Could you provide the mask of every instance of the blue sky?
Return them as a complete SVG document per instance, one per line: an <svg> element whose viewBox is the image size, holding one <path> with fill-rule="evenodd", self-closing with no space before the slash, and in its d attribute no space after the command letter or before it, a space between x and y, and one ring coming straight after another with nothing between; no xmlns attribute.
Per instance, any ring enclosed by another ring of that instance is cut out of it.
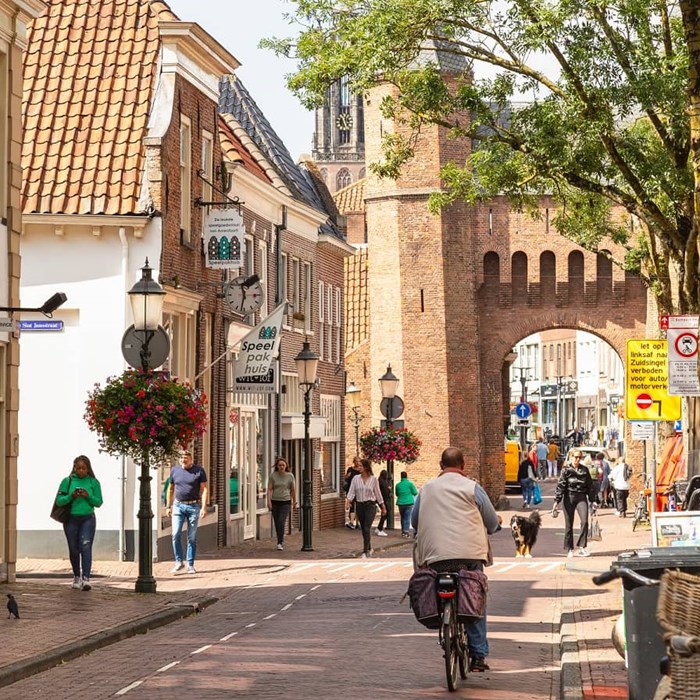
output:
<svg viewBox="0 0 700 700"><path fill-rule="evenodd" d="M287 90L284 83L285 74L293 72L294 66L292 61L277 58L271 51L256 48L261 38L273 36L289 36L295 33L282 14L291 12L294 6L284 0L165 0L182 21L195 21L228 50L242 64L237 73L295 159L302 153L310 153L314 126L313 113L306 111Z"/></svg>

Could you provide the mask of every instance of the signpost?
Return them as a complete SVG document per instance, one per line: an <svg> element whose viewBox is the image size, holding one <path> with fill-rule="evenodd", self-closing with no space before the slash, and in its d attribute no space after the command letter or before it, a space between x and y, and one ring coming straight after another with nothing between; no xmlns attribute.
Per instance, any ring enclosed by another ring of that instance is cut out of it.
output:
<svg viewBox="0 0 700 700"><path fill-rule="evenodd" d="M665 324L668 344L668 391L670 395L679 396L700 396L700 382L698 378L698 315L693 315L666 316Z"/></svg>

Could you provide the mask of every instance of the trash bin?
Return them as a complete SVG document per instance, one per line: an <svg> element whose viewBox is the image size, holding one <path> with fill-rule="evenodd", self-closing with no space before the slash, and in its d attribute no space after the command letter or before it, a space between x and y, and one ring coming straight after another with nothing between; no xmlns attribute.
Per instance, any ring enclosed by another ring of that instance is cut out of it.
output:
<svg viewBox="0 0 700 700"><path fill-rule="evenodd" d="M653 700L656 688L661 677L659 662L665 653L662 629L656 619L659 588L642 586L623 578L623 602L627 656L629 695L629 700ZM613 563L613 567L627 567L646 577L659 579L666 569L678 569L687 573L700 574L700 547L650 547L630 552L621 553Z"/></svg>

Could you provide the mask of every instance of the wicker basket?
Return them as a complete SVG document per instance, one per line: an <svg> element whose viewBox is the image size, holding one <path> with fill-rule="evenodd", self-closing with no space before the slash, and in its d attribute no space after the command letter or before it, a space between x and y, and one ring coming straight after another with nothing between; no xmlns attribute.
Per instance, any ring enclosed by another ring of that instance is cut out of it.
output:
<svg viewBox="0 0 700 700"><path fill-rule="evenodd" d="M657 609L657 619L667 633L694 636L700 636L700 576L690 574L676 570L666 570L662 576Z"/></svg>
<svg viewBox="0 0 700 700"><path fill-rule="evenodd" d="M671 647L668 653L670 664L671 678L669 699L674 700L697 700L700 696L700 659L698 655L700 651L700 638L695 637L689 645L688 654L676 653Z"/></svg>

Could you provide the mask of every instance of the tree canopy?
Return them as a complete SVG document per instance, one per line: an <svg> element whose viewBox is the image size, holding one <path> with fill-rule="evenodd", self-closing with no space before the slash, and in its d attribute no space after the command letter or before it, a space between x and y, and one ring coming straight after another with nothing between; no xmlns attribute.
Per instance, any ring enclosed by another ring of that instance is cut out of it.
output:
<svg viewBox="0 0 700 700"><path fill-rule="evenodd" d="M321 104L328 86L345 75L358 95L383 82L396 85L396 97L383 100L384 114L403 121L414 135L427 123L443 125L455 135L477 137L479 145L465 163L450 163L442 170L443 188L430 199L436 209L458 198L474 203L503 193L515 206L537 216L542 195L552 195L560 205L553 223L559 232L591 251L609 250L611 239L624 254L609 254L620 267L637 272L651 286L663 311L697 312L700 307L697 281L698 241L697 211L700 206L700 11L691 0L679 4L657 0L429 0L291 0L290 23L299 29L295 37L265 40L264 44L298 61L298 70L288 77L288 86L309 108ZM413 138L394 134L385 140L383 161L369 166L381 176L396 177L413 155ZM417 60L422 46L438 44L441 51L463 60L468 68L452 83L432 64Z"/></svg>

